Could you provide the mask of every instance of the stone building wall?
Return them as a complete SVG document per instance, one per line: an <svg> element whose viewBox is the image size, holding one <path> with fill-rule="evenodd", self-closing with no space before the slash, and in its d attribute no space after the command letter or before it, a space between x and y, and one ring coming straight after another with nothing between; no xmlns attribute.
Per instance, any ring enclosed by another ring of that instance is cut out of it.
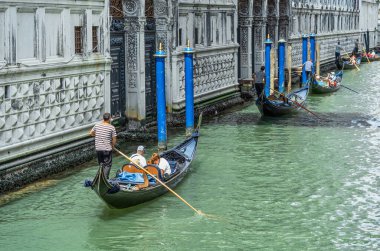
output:
<svg viewBox="0 0 380 251"><path fill-rule="evenodd" d="M321 44L321 64L325 63L334 59L335 46L339 40L341 45L349 54L354 46L354 41L357 39L361 40L361 36L359 22L359 0L346 0L338 1L330 0L300 1L292 1L292 16L290 24L290 37L289 41L292 42L293 50L292 52L293 66L302 65L302 43L301 38L303 34L308 34L312 33L316 34L316 40Z"/></svg>
<svg viewBox="0 0 380 251"><path fill-rule="evenodd" d="M100 119L102 113L110 107L109 98L110 72L108 18L108 0L79 1L69 0L55 2L48 0L33 1L28 3L24 1L6 1L0 0L1 7L0 12L0 165L20 157L33 156L35 153L88 137L88 131L93 124Z"/></svg>
<svg viewBox="0 0 380 251"><path fill-rule="evenodd" d="M238 92L237 67L237 56L238 48L236 32L237 26L237 16L234 2L230 0L216 0L207 2L200 0L194 1L180 0L177 6L178 12L174 22L177 23L172 35L173 39L173 48L170 60L171 77L170 92L168 104L173 112L177 112L183 110L185 106L185 90L184 55L183 51L189 41L195 51L194 58L194 88L195 104L200 103L230 94Z"/></svg>

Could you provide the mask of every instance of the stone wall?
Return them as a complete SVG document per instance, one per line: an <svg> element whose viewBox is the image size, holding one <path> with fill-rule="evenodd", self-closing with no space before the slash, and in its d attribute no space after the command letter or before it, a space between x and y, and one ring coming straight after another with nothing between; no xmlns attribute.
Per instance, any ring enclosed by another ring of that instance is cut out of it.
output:
<svg viewBox="0 0 380 251"><path fill-rule="evenodd" d="M27 3L23 1L0 1L1 6L0 13L0 62L0 166L13 160L32 156L38 152L56 148L61 145L89 137L87 132L93 124L100 119L102 113L110 108L110 75L109 41L108 22L108 0L80 1L68 0L57 2L48 0L34 1Z"/></svg>

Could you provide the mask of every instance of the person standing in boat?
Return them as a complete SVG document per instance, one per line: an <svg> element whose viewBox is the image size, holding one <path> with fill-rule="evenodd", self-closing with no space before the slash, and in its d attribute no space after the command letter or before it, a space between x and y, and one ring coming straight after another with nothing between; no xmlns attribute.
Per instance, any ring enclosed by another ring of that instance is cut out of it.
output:
<svg viewBox="0 0 380 251"><path fill-rule="evenodd" d="M341 46L340 45L340 41L338 41L336 46L335 49L335 57L336 61L339 61L340 59L341 54L341 50L345 49Z"/></svg>
<svg viewBox="0 0 380 251"><path fill-rule="evenodd" d="M95 147L97 155L99 165L103 168L103 172L108 180L112 164L112 150L116 143L116 130L114 126L110 124L111 120L111 114L106 111L103 115L103 121L95 125L90 132L90 135L95 137Z"/></svg>
<svg viewBox="0 0 380 251"><path fill-rule="evenodd" d="M303 64L303 67L305 67L305 70L307 79L309 79L311 75L313 67L313 63L310 58Z"/></svg>
<svg viewBox="0 0 380 251"><path fill-rule="evenodd" d="M354 48L352 54L353 56L357 56L357 55L359 51L359 41L357 38L354 44Z"/></svg>
<svg viewBox="0 0 380 251"><path fill-rule="evenodd" d="M255 82L255 87L256 93L258 98L262 98L262 94L264 89L265 77L265 67L263 66L261 66L260 71L257 71L254 75L253 77Z"/></svg>
<svg viewBox="0 0 380 251"><path fill-rule="evenodd" d="M145 150L144 146L141 145L137 147L137 152L130 157L132 161L142 167L145 167L147 164L145 157L143 156L145 152Z"/></svg>

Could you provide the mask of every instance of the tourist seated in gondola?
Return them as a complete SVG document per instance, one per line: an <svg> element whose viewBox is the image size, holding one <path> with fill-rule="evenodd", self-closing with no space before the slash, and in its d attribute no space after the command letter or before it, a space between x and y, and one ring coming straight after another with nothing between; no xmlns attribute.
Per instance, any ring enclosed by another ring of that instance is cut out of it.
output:
<svg viewBox="0 0 380 251"><path fill-rule="evenodd" d="M142 167L145 167L147 164L145 157L143 155L145 154L145 150L144 146L140 145L137 149L137 152L130 157L134 163L135 163Z"/></svg>
<svg viewBox="0 0 380 251"><path fill-rule="evenodd" d="M149 161L148 160L148 164L152 164L156 165L160 168L162 175L164 178L165 179L169 178L169 177L171 173L171 168L169 163L165 158L161 157L156 153L153 153L153 154Z"/></svg>

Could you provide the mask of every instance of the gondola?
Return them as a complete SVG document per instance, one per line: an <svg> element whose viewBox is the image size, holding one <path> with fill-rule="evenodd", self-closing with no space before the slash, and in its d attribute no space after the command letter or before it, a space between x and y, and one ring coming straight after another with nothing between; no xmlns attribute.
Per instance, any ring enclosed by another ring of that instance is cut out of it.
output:
<svg viewBox="0 0 380 251"><path fill-rule="evenodd" d="M311 86L311 90L313 94L322 94L335 92L340 89L341 85L340 85L342 80L343 72L344 71L340 71L335 73L335 79L334 81L330 80L325 80L318 78L319 77L313 79Z"/></svg>
<svg viewBox="0 0 380 251"><path fill-rule="evenodd" d="M375 56L368 57L368 59L366 58L365 60L369 60L371 62L376 61L380 61L380 56L379 55L375 55Z"/></svg>
<svg viewBox="0 0 380 251"><path fill-rule="evenodd" d="M265 116L280 116L292 113L298 110L303 104L306 100L309 90L309 85L311 78L307 82L306 86L292 92L287 95L283 98L275 99L273 100L269 99L263 95L256 100L256 104L261 114Z"/></svg>
<svg viewBox="0 0 380 251"><path fill-rule="evenodd" d="M99 167L98 171L92 182L88 181L89 185L95 192L109 207L118 209L131 207L148 201L158 197L167 192L168 190L163 186L149 177L135 165L131 163L128 163L123 166L121 170L143 175L143 183L137 184L133 182L129 182L123 181L118 178L107 179L103 173L103 169ZM199 134L199 124L198 127L192 135L175 147L160 154L160 156L168 160L172 171L171 175L165 179L161 175L160 171L156 165L147 165L145 168L162 181L169 187L172 189L176 187L188 173L191 163L194 159L197 147ZM135 190L137 186L139 190Z"/></svg>
<svg viewBox="0 0 380 251"><path fill-rule="evenodd" d="M346 59L342 59L343 61L343 68L346 69L357 69L358 66L360 66L362 58L360 57L355 58L356 64L354 64L350 61L352 60Z"/></svg>

